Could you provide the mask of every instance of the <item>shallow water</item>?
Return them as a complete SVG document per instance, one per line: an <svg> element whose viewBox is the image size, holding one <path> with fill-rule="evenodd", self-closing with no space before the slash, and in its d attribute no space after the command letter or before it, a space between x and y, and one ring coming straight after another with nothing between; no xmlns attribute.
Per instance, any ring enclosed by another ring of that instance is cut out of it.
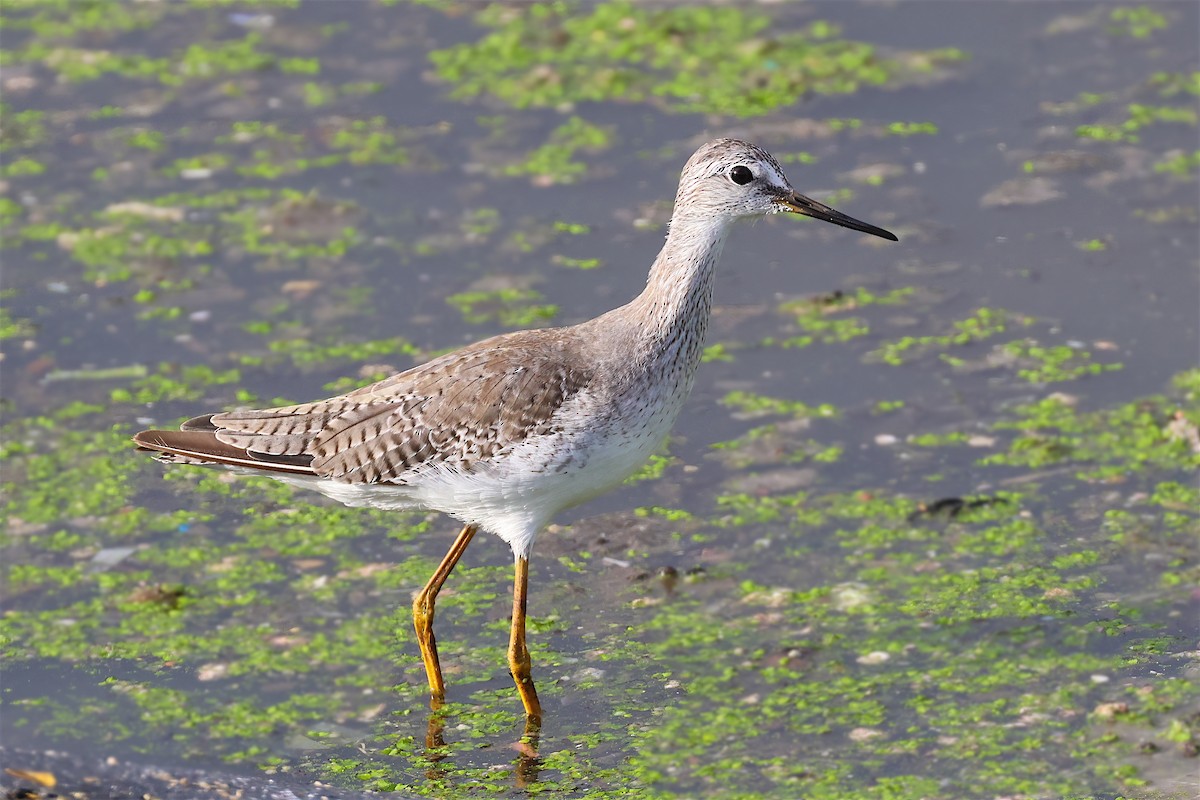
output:
<svg viewBox="0 0 1200 800"><path fill-rule="evenodd" d="M270 4L254 7L91 3L6 9L3 143L4 695L4 745L247 774L289 772L300 779L434 796L927 798L1195 796L1200 375L1197 371L1197 10L1194 4L822 4L640 9L602 4L569 20L523 7L482 11L469 4ZM717 134L754 139L779 156L797 189L901 236L897 245L806 221L774 218L735 230L722 259L708 360L665 454L628 486L568 514L538 541L532 572L530 643L547 720L538 742L526 741L504 660L511 558L499 540L478 538L448 585L436 626L451 700L436 749L407 605L455 533L450 519L348 510L271 483L152 463L126 445L130 432L227 406L314 399L502 330L585 320L632 297L660 245L679 168L696 145Z"/></svg>

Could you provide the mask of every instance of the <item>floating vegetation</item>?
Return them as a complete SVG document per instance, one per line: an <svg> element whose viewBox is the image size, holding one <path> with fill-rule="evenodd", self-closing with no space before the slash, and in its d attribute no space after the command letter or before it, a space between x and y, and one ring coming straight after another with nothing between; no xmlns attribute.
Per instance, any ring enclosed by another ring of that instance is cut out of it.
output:
<svg viewBox="0 0 1200 800"><path fill-rule="evenodd" d="M1184 106L1154 106L1143 104L1131 104L1126 107L1127 118L1122 122L1115 124L1087 124L1078 126L1075 131L1077 137L1108 142L1119 142L1124 141L1134 143L1140 141L1140 131L1150 125L1158 123L1179 123L1195 126L1198 120L1196 108Z"/></svg>
<svg viewBox="0 0 1200 800"><path fill-rule="evenodd" d="M504 326L517 328L537 326L553 318L558 311L557 306L536 303L543 297L538 291L528 289L506 288L495 290L482 290L457 293L446 298L447 303L458 310L467 322L477 324L494 321Z"/></svg>
<svg viewBox="0 0 1200 800"><path fill-rule="evenodd" d="M1149 5L1133 6L1125 6L1112 9L1109 13L1110 24L1108 29L1110 33L1141 39L1147 38L1157 31L1165 29L1168 25L1167 17Z"/></svg>
<svg viewBox="0 0 1200 800"><path fill-rule="evenodd" d="M814 407L799 401L766 397L743 391L734 391L722 398L722 404L736 409L745 418L752 418L769 415L786 415L798 417L837 417L838 411L834 406L827 404Z"/></svg>
<svg viewBox="0 0 1200 800"><path fill-rule="evenodd" d="M573 159L578 151L595 152L608 148L612 140L611 133L578 117L572 117L552 131L546 144L530 152L523 161L506 165L502 170L503 174L513 176L530 176L540 184L563 183L573 182L586 173L587 167L585 163Z"/></svg>
<svg viewBox="0 0 1200 800"><path fill-rule="evenodd" d="M884 362L893 365L900 365L922 354L935 350L951 348L985 340L1008 330L1013 326L1027 327L1034 322L1031 318L999 309L985 308L976 309L971 316L952 322L949 327L950 331L944 334L919 336L906 336L887 344L873 353Z"/></svg>
<svg viewBox="0 0 1200 800"><path fill-rule="evenodd" d="M997 422L994 427L997 431L1011 430L1018 431L1012 438L1007 451L986 457L982 463L1040 468L1064 462L1076 466L1080 480L1123 480L1132 473L1152 468L1161 471L1200 469L1200 454L1191 444L1192 437L1186 434L1200 423L1194 406L1182 409L1177 401L1161 396L1148 397L1104 411L1081 412L1069 396L1053 395L1035 403L1019 407L1014 412L1015 419ZM1186 386L1195 381L1195 374L1186 373L1178 378L1179 385ZM1196 402L1194 392L1188 403Z"/></svg>
<svg viewBox="0 0 1200 800"><path fill-rule="evenodd" d="M938 133L938 128L936 124L929 122L894 122L887 125L884 129L887 134L898 136L909 136L921 134L932 135Z"/></svg>
<svg viewBox="0 0 1200 800"><path fill-rule="evenodd" d="M1097 375L1105 372L1122 369L1122 365L1118 363L1098 363L1093 361L1091 354L1079 348L1062 345L1048 347L1042 346L1031 340L1026 339L1010 342L1002 346L1005 353L1016 358L1020 365L1017 370L1018 377L1033 383L1048 383L1074 380L1087 375Z"/></svg>
<svg viewBox="0 0 1200 800"><path fill-rule="evenodd" d="M794 103L809 94L846 94L866 85L902 85L966 57L953 47L922 53L883 54L869 44L840 38L837 26L819 20L803 30L770 35L770 17L735 7L686 7L644 8L629 2L607 2L590 7L590 13L576 13L568 3L538 4L513 8L493 5L478 15L479 23L493 30L476 43L457 45L430 54L440 76L454 85L454 95L465 99L490 94L518 108L604 100L631 102L657 101L676 111L756 116Z"/></svg>
<svg viewBox="0 0 1200 800"><path fill-rule="evenodd" d="M875 305L895 305L904 303L913 290L909 288L901 288L877 295L861 286L850 292L846 293L839 290L827 295L786 302L779 307L781 312L794 315L796 324L805 332L800 335L780 339L768 338L761 343L766 346L780 346L786 348L806 347L816 342L829 343L846 341L868 335L870 329L868 324L863 318L835 316L843 312Z"/></svg>
<svg viewBox="0 0 1200 800"><path fill-rule="evenodd" d="M1192 177L1193 173L1200 169L1200 150L1196 150L1189 153L1182 153L1167 156L1154 165L1155 172L1168 173L1180 178L1187 178Z"/></svg>

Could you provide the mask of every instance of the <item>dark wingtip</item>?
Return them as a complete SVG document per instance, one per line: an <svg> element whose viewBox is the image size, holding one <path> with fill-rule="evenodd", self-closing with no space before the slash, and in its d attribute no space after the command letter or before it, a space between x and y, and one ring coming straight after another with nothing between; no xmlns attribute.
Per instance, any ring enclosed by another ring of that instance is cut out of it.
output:
<svg viewBox="0 0 1200 800"><path fill-rule="evenodd" d="M180 425L180 431L199 431L210 432L218 430L218 426L212 422L213 414L207 414L191 418Z"/></svg>
<svg viewBox="0 0 1200 800"><path fill-rule="evenodd" d="M308 454L292 455L271 455L253 452L220 441L211 430L145 430L133 435L132 440L139 450L154 452L159 459L176 463L219 465L248 468L269 472L279 472L295 474L312 474L312 456ZM199 417L186 423L209 424L207 417Z"/></svg>
<svg viewBox="0 0 1200 800"><path fill-rule="evenodd" d="M139 432L132 437L133 442L141 449L205 460L221 461L229 458L246 457L246 452L240 449L220 442L210 431L158 430L151 429Z"/></svg>
<svg viewBox="0 0 1200 800"><path fill-rule="evenodd" d="M135 434L131 437L132 441L142 450L161 450L164 444L163 434L169 432L158 430L144 430Z"/></svg>

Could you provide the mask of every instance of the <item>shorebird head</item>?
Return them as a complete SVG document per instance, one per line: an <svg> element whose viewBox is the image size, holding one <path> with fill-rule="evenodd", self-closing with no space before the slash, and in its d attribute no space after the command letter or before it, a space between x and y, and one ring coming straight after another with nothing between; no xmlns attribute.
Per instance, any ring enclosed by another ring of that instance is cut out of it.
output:
<svg viewBox="0 0 1200 800"><path fill-rule="evenodd" d="M796 192L773 157L760 147L737 139L723 138L706 143L695 152L684 167L676 200L674 219L684 219L690 217L729 220L779 213L796 213L898 242L895 234L858 220Z"/></svg>

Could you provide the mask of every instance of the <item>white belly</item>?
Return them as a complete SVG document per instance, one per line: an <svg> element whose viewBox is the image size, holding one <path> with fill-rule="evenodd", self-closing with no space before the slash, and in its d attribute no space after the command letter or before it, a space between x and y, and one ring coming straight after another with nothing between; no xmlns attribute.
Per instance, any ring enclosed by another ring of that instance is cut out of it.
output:
<svg viewBox="0 0 1200 800"><path fill-rule="evenodd" d="M283 482L318 491L349 506L393 510L431 508L496 534L509 543L516 555L528 557L537 533L561 511L612 490L643 465L664 441L682 404L682 397L668 403L642 402L596 414L587 397L565 405L558 416L558 429L553 433L527 438L465 472L450 465L420 467L405 474L403 483L349 484L314 477L278 476Z"/></svg>

